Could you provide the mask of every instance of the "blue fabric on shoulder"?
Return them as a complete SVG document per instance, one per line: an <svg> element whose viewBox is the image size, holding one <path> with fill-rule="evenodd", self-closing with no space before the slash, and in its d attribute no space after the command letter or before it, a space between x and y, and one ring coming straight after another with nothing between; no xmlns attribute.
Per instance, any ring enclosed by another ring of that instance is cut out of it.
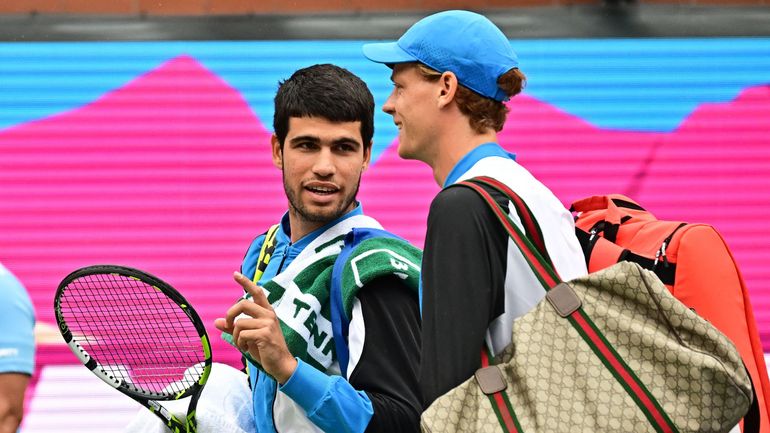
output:
<svg viewBox="0 0 770 433"><path fill-rule="evenodd" d="M344 311L342 289L342 272L352 253L361 242L368 239L380 237L387 237L406 241L402 238L385 230L368 228L353 228L345 238L343 247L335 262L332 272L330 298L333 335L337 357L343 377L347 378L347 368L349 360L349 352L347 342L350 319Z"/></svg>

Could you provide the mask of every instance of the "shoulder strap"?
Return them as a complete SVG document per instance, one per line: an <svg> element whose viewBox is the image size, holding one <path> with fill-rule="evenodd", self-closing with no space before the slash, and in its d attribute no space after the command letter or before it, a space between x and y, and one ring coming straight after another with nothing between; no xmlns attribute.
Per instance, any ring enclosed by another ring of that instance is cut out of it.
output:
<svg viewBox="0 0 770 433"><path fill-rule="evenodd" d="M495 190L502 194L513 204L525 230L525 236L529 239L546 261L553 267L552 262L547 252L543 235L538 223L534 218L530 209L526 204L513 190L503 183L493 178L485 176L480 176L468 180L469 181Z"/></svg>
<svg viewBox="0 0 770 433"><path fill-rule="evenodd" d="M253 281L257 285L265 271L274 251L276 246L275 239L280 224L275 224L266 233L258 258Z"/></svg>
<svg viewBox="0 0 770 433"><path fill-rule="evenodd" d="M528 207L518 195L508 188L500 191L507 196L514 205L525 229L534 239L530 240L511 220L506 210L502 209L485 188L478 184L481 183L499 186L500 182L490 182L491 178L482 177L460 182L453 185L468 187L480 194L521 252L546 291L562 282L547 256L541 231ZM538 247L542 248L542 254Z"/></svg>
<svg viewBox="0 0 770 433"><path fill-rule="evenodd" d="M333 336L337 358L343 377L347 378L347 369L349 361L348 335L350 319L345 312L342 287L342 276L345 265L349 259L351 254L362 241L372 238L380 237L401 238L385 230L370 228L354 228L345 236L344 245L340 253L337 257L332 270L330 294L331 317Z"/></svg>

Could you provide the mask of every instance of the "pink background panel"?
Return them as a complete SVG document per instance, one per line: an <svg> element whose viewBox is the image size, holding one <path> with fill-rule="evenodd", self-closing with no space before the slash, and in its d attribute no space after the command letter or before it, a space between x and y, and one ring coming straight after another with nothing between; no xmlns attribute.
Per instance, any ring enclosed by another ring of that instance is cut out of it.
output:
<svg viewBox="0 0 770 433"><path fill-rule="evenodd" d="M237 269L250 241L278 220L286 208L279 170L271 165L269 119L258 119L238 92L191 57L179 57L78 109L0 131L0 260L28 286L40 323L53 324L53 296L59 281L76 267L108 262L136 267L154 274L181 290L208 325L216 361L238 365L238 353L222 342L212 324L240 294L230 275ZM509 120L499 137L502 146L518 155L518 161L550 187L565 205L585 196L610 193L626 193L661 218L713 224L726 238L746 279L765 347L770 349L770 282L768 242L770 237L770 86L747 87L733 102L700 105L673 133L615 131L599 128L526 94L511 100ZM364 176L359 197L366 212L380 220L385 227L422 247L427 209L438 188L427 165L398 158L395 141ZM39 345L38 364L77 362L66 347L59 344Z"/></svg>

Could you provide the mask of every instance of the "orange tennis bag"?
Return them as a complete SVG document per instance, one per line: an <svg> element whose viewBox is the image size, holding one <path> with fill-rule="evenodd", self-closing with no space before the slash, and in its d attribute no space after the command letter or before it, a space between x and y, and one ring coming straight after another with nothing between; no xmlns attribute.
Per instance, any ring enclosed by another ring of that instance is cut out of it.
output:
<svg viewBox="0 0 770 433"><path fill-rule="evenodd" d="M658 220L634 201L622 195L613 194L606 196L593 196L573 203L571 210L576 213L576 231L585 255L589 273L601 270L623 260L635 262L656 273L674 296L724 333L737 347L750 374L757 397L760 432L770 433L769 403L770 387L764 356L747 290L734 259L720 234L710 225ZM747 415L743 424L754 422Z"/></svg>

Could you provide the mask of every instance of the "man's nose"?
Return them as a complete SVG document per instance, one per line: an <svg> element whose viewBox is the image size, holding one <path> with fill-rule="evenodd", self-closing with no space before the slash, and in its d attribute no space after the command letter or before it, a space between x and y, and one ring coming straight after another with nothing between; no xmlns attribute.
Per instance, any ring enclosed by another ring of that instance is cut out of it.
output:
<svg viewBox="0 0 770 433"><path fill-rule="evenodd" d="M313 165L313 172L317 175L323 177L328 177L334 175L336 171L336 167L333 152L332 154L331 149L327 148L323 148L319 153Z"/></svg>
<svg viewBox="0 0 770 433"><path fill-rule="evenodd" d="M390 94L388 98L385 102L382 107L382 110L388 114L393 115L394 115L395 111L393 100L394 98L395 88L394 91Z"/></svg>

